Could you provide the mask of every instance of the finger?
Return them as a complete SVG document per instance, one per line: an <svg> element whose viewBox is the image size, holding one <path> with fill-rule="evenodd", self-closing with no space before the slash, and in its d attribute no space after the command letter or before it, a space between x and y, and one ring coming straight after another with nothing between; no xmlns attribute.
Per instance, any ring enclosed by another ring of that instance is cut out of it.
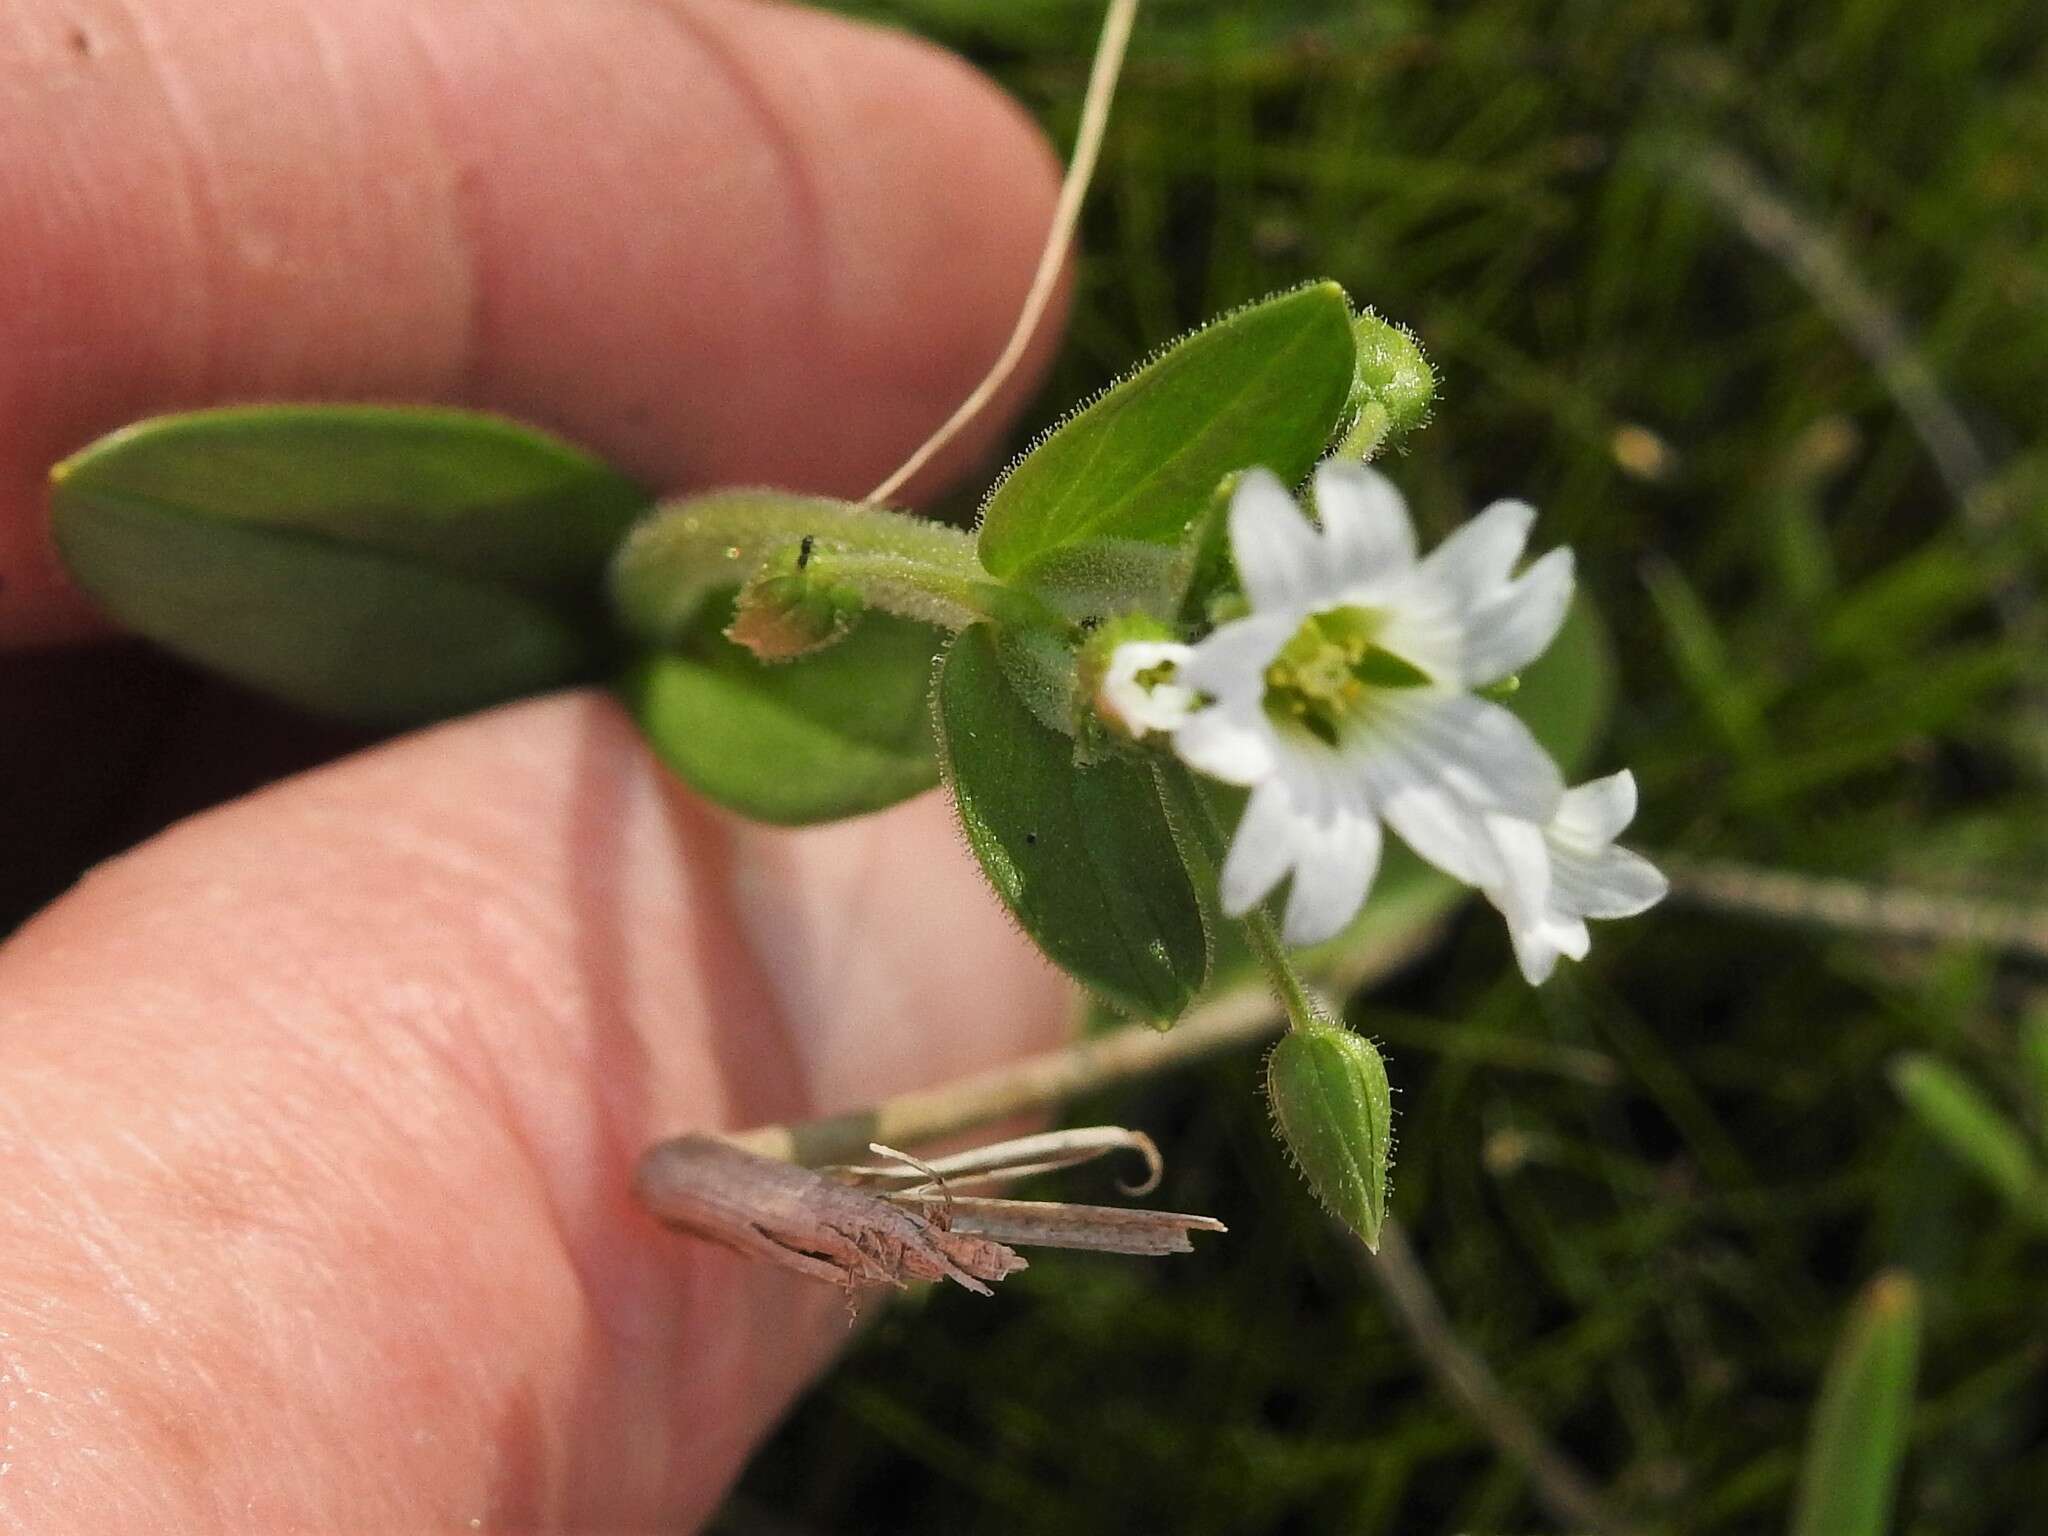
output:
<svg viewBox="0 0 2048 1536"><path fill-rule="evenodd" d="M1007 929L933 800L820 832L792 833L736 825L671 789L611 703L580 693L508 708L348 759L192 821L98 871L0 951L0 1374L36 1384L11 1409L12 1476L0 1480L0 1525L24 1529L261 1529L660 1528L704 1514L753 1442L848 1327L842 1295L656 1229L627 1200L634 1155L660 1134L848 1108L1052 1041L1066 989Z"/></svg>
<svg viewBox="0 0 2048 1536"><path fill-rule="evenodd" d="M1045 144L1018 110L963 64L909 38L791 8L732 0L469 0L275 4L273 0L0 0L0 230L0 644L51 640L90 622L48 550L42 484L49 465L99 433L152 412L248 398L349 397L446 400L499 410L564 431L662 489L746 481L863 494L956 404L997 354L1048 224L1056 173Z"/></svg>

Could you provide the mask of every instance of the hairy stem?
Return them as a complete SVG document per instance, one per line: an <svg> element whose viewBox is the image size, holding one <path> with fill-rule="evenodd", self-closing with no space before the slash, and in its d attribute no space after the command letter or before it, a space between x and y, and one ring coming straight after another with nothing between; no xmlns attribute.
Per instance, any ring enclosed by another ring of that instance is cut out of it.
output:
<svg viewBox="0 0 2048 1536"><path fill-rule="evenodd" d="M614 606L623 624L636 638L656 646L672 645L687 631L710 596L744 584L778 553L802 550L821 567L828 563L872 606L956 628L996 611L1007 600L980 565L971 536L951 528L881 508L771 491L734 490L669 503L632 530L615 561L611 577Z"/></svg>

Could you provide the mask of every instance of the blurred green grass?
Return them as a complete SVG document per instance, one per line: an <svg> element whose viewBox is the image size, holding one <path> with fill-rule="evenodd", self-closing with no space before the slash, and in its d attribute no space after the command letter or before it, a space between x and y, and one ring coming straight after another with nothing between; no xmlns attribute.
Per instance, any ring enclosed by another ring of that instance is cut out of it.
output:
<svg viewBox="0 0 2048 1536"><path fill-rule="evenodd" d="M1622 705L1595 771L1632 764L1643 786L1641 845L1926 890L2041 901L2048 851L2037 599L2048 564L2048 7L2024 0L1935 8L1899 0L1385 3L1153 1L1143 14L1090 210L1070 344L1040 405L1040 424L1180 330L1226 307L1322 274L1420 333L1443 379L1438 418L1392 467L1435 532L1500 493L1536 501L1541 541L1570 541L1618 636ZM1401 1121L1394 1204L1461 1335L1642 1532L1783 1530L1826 1352L1858 1287L1887 1264L1921 1280L1928 1327L1899 1529L1957 1534L2048 1531L2048 1337L2043 1238L1904 1112L1885 1067L1907 1050L1946 1060L2024 1119L2017 1028L2041 975L1988 952L1799 932L1676 904L1597 935L1593 960L1533 994L1515 978L1496 919L1469 912L1434 956L1353 1006L1388 1047ZM1223 1216L1231 1237L1159 1265L1042 1256L992 1304L948 1293L889 1307L758 1458L718 1525L725 1532L1490 1532L1553 1529L1525 1479L1440 1392L1269 1140L1250 1051L1073 1113L1146 1126L1169 1151L1168 1204ZM919 31L975 57L1068 141L1100 7L1071 0L901 0L839 8ZM1880 326L1902 325L1983 470L1964 499L1914 427L1913 379L1855 328L1875 297ZM1769 246L1775 200L1825 257L1818 276Z"/></svg>

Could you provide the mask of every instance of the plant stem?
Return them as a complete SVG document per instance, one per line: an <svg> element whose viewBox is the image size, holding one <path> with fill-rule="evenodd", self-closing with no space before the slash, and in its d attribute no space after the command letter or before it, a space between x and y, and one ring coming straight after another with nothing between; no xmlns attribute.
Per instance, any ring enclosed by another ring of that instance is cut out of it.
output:
<svg viewBox="0 0 2048 1536"><path fill-rule="evenodd" d="M895 494L989 403L1020 362L1053 295L1093 172L1139 0L1111 0L1092 64L1074 149L1036 271L1005 347L985 377L953 413L896 471L883 481L865 498L868 503L882 503Z"/></svg>
<svg viewBox="0 0 2048 1536"><path fill-rule="evenodd" d="M2048 959L2048 910L1829 877L1818 877L1719 860L1699 861L1661 852L1655 858L1670 876L1674 900L1758 919L1806 924L1847 933L1922 942L1975 944L2037 959Z"/></svg>
<svg viewBox="0 0 2048 1536"><path fill-rule="evenodd" d="M1199 1005L1168 1032L1138 1023L951 1083L905 1093L868 1108L790 1126L772 1126L731 1134L728 1139L754 1153L808 1165L864 1161L870 1141L910 1148L1021 1114L1053 1108L1074 1097L1161 1072L1271 1035L1284 1026L1265 987L1246 984ZM1318 979L1334 993L1346 993L1401 966L1435 942L1441 925L1431 922L1350 950Z"/></svg>
<svg viewBox="0 0 2048 1536"><path fill-rule="evenodd" d="M1608 1536L1622 1536L1629 1529L1613 1512L1588 1474L1545 1436L1540 1426L1510 1397L1484 1361L1457 1336L1398 1222L1389 1218L1382 1226L1377 1254L1358 1249L1361 1267L1380 1287L1401 1326L1441 1388L1507 1459L1524 1469L1537 1500L1562 1528Z"/></svg>
<svg viewBox="0 0 2048 1536"><path fill-rule="evenodd" d="M1010 624L1058 630L1066 627L1060 619L1030 594L990 579L977 562L968 571L890 553L843 550L814 555L808 568L819 581L842 585L858 593L867 606L957 631L983 619L996 619Z"/></svg>
<svg viewBox="0 0 2048 1536"><path fill-rule="evenodd" d="M616 611L635 637L658 647L677 643L713 594L743 585L774 557L810 550L809 565L830 572L874 607L956 629L995 614L1016 622L1057 623L1033 601L994 584L976 557L973 538L963 532L886 509L770 491L739 490L715 493L669 504L634 528L613 566L612 587Z"/></svg>
<svg viewBox="0 0 2048 1536"><path fill-rule="evenodd" d="M1288 956L1269 913L1262 906L1253 908L1241 921L1270 983L1285 1010L1294 1029L1327 1028L1332 1024L1327 1013L1307 989L1299 973Z"/></svg>
<svg viewBox="0 0 2048 1536"><path fill-rule="evenodd" d="M1294 1029L1329 1028L1332 1022L1327 1011L1309 991L1288 954L1268 911L1258 904L1240 919L1268 981ZM1212 873L1220 868L1227 853L1228 837L1207 795L1184 767L1177 763L1162 764L1157 775L1169 811L1196 841Z"/></svg>

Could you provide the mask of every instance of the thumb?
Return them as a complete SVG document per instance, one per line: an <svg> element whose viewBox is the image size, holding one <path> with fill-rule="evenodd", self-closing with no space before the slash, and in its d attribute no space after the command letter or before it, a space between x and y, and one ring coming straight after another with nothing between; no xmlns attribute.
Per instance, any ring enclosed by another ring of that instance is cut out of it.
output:
<svg viewBox="0 0 2048 1536"><path fill-rule="evenodd" d="M627 1197L634 1157L658 1135L841 1109L1053 1042L1068 1004L1064 984L1013 937L932 798L826 831L795 833L736 826L667 782L608 699L566 694L447 726L333 765L192 821L97 871L0 951L0 1370L37 1386L12 1408L11 1444L41 1447L0 1484L0 1524L23 1529L413 1529L574 1524L636 1528L703 1517L758 1437L847 1331L842 1296L658 1229Z"/></svg>

